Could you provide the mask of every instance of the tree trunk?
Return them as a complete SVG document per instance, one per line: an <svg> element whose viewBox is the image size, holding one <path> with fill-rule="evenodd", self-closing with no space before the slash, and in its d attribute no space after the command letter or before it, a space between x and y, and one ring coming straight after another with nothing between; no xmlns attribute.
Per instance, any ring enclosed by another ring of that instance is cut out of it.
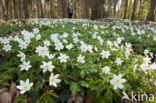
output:
<svg viewBox="0 0 156 103"><path fill-rule="evenodd" d="M1 0L0 1L0 2L2 9L2 19L4 14L5 16L5 4L4 6L5 3Z"/></svg>
<svg viewBox="0 0 156 103"><path fill-rule="evenodd" d="M76 13L77 15L76 4L77 3L73 3L75 2L77 1L73 1L72 5L73 4L73 11L74 9L73 14L74 16L72 17L77 18Z"/></svg>
<svg viewBox="0 0 156 103"><path fill-rule="evenodd" d="M142 4L142 0L139 0L140 4L139 9L138 18L140 21L141 10Z"/></svg>
<svg viewBox="0 0 156 103"><path fill-rule="evenodd" d="M68 1L66 0L62 0L62 9L63 13L62 11L62 17L65 18L67 17L67 10L68 6L67 8Z"/></svg>
<svg viewBox="0 0 156 103"><path fill-rule="evenodd" d="M10 19L13 19L13 11L12 13L13 9L12 4L11 0L10 0L8 4L10 8L9 7Z"/></svg>
<svg viewBox="0 0 156 103"><path fill-rule="evenodd" d="M54 9L54 0L50 0L50 14L51 18L54 18L54 11L53 13Z"/></svg>
<svg viewBox="0 0 156 103"><path fill-rule="evenodd" d="M123 20L124 19L128 18L127 17L127 10L128 4L128 0L126 0L125 3L124 16Z"/></svg>
<svg viewBox="0 0 156 103"><path fill-rule="evenodd" d="M18 0L17 4L18 2L18 7L19 17L21 20L22 16L22 9L21 4L21 0Z"/></svg>
<svg viewBox="0 0 156 103"><path fill-rule="evenodd" d="M112 4L111 0L108 0L108 7L107 14L108 12L108 17L110 17L112 13Z"/></svg>
<svg viewBox="0 0 156 103"><path fill-rule="evenodd" d="M40 1L42 0L39 0L40 2L41 14L41 18L44 18L44 4Z"/></svg>
<svg viewBox="0 0 156 103"><path fill-rule="evenodd" d="M114 0L114 18L116 15L116 10L117 0Z"/></svg>
<svg viewBox="0 0 156 103"><path fill-rule="evenodd" d="M97 4L96 0L92 0L90 1L91 5L91 19L93 20L97 19Z"/></svg>
<svg viewBox="0 0 156 103"><path fill-rule="evenodd" d="M23 4L24 12L25 15L24 15L27 20L29 17L28 2L28 0L23 0Z"/></svg>
<svg viewBox="0 0 156 103"><path fill-rule="evenodd" d="M38 18L41 17L40 14L40 1L39 3L40 0L37 2L37 12L38 16L37 14Z"/></svg>
<svg viewBox="0 0 156 103"><path fill-rule="evenodd" d="M156 5L156 0L151 0L151 5L147 16L146 21L154 21L155 16L154 13Z"/></svg>
<svg viewBox="0 0 156 103"><path fill-rule="evenodd" d="M133 12L132 15L131 20L135 20L135 16L137 7L137 0L134 0L133 8Z"/></svg>
<svg viewBox="0 0 156 103"><path fill-rule="evenodd" d="M13 2L14 10L13 8L14 12L14 18L18 18L18 15L16 5L16 0L14 0Z"/></svg>
<svg viewBox="0 0 156 103"><path fill-rule="evenodd" d="M85 11L86 9L85 14L85 18L88 18L89 20L89 10L90 6L89 8L90 3L89 0L85 0L85 8L86 6Z"/></svg>

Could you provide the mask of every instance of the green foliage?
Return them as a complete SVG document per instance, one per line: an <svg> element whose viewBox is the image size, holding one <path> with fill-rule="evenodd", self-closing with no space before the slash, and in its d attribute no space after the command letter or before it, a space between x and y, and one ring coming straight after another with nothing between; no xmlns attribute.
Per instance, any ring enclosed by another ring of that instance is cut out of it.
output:
<svg viewBox="0 0 156 103"><path fill-rule="evenodd" d="M47 92L42 94L40 98L41 99L38 99L36 103L54 103L53 97L57 97L57 95L55 94L53 90L49 90L51 91L47 91Z"/></svg>
<svg viewBox="0 0 156 103"><path fill-rule="evenodd" d="M155 49L156 41L153 40L155 28L144 26L138 27L132 26L130 22L124 21L117 21L108 23L100 22L85 21L55 20L44 20L30 20L25 24L21 24L21 26L15 24L11 25L6 25L2 26L3 34L1 35L7 35L9 30L14 30L16 34L12 36L14 37L19 32L18 38L24 39L20 31L24 29L33 34L34 34L32 29L37 28L41 31L32 38L30 43L26 49L21 49L18 41L10 40L10 45L12 45L11 51L5 52L4 50L0 53L6 60L1 64L0 69L0 73L3 75L0 75L0 85L5 86L9 86L9 81L15 81L18 85L20 80L26 80L28 77L30 81L34 83L33 87L25 94L22 96L18 97L15 103L21 102L26 103L29 99L27 98L31 97L30 100L31 102L33 97L37 103L53 103L56 96L55 89L53 86L49 86L49 79L51 72L47 72L43 73L40 67L43 61L48 62L50 60L55 67L52 73L56 74L60 74L60 79L68 85L71 92L72 96L76 96L83 91L87 90L86 91L89 96L94 97L97 103L110 103L119 102L123 91L129 92L133 91L136 93L141 91L145 92L152 93L152 88L156 89L154 84L150 82L151 79L156 80L156 74L150 70L147 70L146 73L142 70L140 66L143 62L144 55L139 55L136 53L142 52L146 49L148 49L155 53ZM47 56L43 57L39 56L36 52L36 47L40 46L44 46L43 40L50 40L49 52L56 55L54 58L50 59ZM110 82L115 74L117 75L122 74L124 79L126 79L126 83L123 83L123 90L117 89L116 91L113 86ZM21 71L19 66L21 63L19 56L18 58L19 50L26 54L26 61L30 61L32 67L27 71ZM55 43L51 39L51 35L56 33L60 34L59 38L63 45L64 49L60 51L55 49ZM92 51L82 52L81 45L82 47L82 40L85 44L93 46ZM60 53L66 54L69 58L66 63L61 63L59 59ZM111 55L108 59L106 58L102 58L101 54L102 50L109 51ZM80 54L85 57L85 63L83 64L77 61L77 58ZM110 67L110 72L109 74L102 72L102 68L106 66ZM131 43L135 50L140 52L132 52L131 48L127 48L127 43ZM119 56L123 61L122 65L117 65L116 60ZM68 50L65 45L72 43L74 46L72 49ZM68 36L67 38L61 38L62 34L67 32ZM79 42L75 44L74 35L77 35ZM35 37L39 34L41 35L41 39L36 41ZM59 100L63 102L70 97L65 97ZM112 42L113 46L108 45L107 42L108 40ZM139 30L143 31L144 29L145 33L138 34ZM0 43L0 49L2 49L4 45L3 43ZM131 53L129 53L128 58L126 54L127 49ZM135 65L139 65L135 71L134 69ZM93 38L94 34L97 34L97 38ZM103 43L98 39L102 37ZM136 34L132 36L132 30ZM63 88L62 86L58 84L58 87ZM125 38L119 42L121 38ZM96 46L97 50L93 48ZM65 39L67 43L64 42ZM150 35L148 38L148 34ZM9 27L9 29L6 28Z"/></svg>

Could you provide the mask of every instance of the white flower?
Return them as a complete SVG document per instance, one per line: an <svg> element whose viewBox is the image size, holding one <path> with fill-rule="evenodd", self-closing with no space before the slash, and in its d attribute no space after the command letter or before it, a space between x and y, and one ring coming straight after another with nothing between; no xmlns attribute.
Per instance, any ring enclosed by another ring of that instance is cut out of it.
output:
<svg viewBox="0 0 156 103"><path fill-rule="evenodd" d="M21 90L20 93L20 94L24 94L25 92L30 90L30 89L33 85L32 81L31 83L29 83L29 79L27 79L26 82L25 82L21 80L20 81L20 86L17 86L17 88Z"/></svg>
<svg viewBox="0 0 156 103"><path fill-rule="evenodd" d="M35 38L37 39L35 40L40 40L41 36L39 33L38 36L37 34Z"/></svg>
<svg viewBox="0 0 156 103"><path fill-rule="evenodd" d="M107 59L110 55L110 52L109 51L101 50L103 51L99 54L102 56L102 59L105 58Z"/></svg>
<svg viewBox="0 0 156 103"><path fill-rule="evenodd" d="M63 37L66 38L68 37L68 34L67 33L63 33Z"/></svg>
<svg viewBox="0 0 156 103"><path fill-rule="evenodd" d="M59 51L63 49L64 47L61 42L57 42L59 43L55 43L55 50L58 50Z"/></svg>
<svg viewBox="0 0 156 103"><path fill-rule="evenodd" d="M19 38L17 34L14 38L14 41L19 41Z"/></svg>
<svg viewBox="0 0 156 103"><path fill-rule="evenodd" d="M122 74L121 74L117 76L115 75L114 74L113 79L110 80L110 84L112 84L113 85L115 90L118 88L122 89L124 86L121 84L126 82L126 80L124 79L122 79Z"/></svg>
<svg viewBox="0 0 156 103"><path fill-rule="evenodd" d="M143 58L143 63L151 63L151 58L149 58L148 56Z"/></svg>
<svg viewBox="0 0 156 103"><path fill-rule="evenodd" d="M151 58L153 58L153 53L151 51L150 54Z"/></svg>
<svg viewBox="0 0 156 103"><path fill-rule="evenodd" d="M57 83L60 83L61 81L59 78L58 80L59 74L54 75L53 73L52 73L49 79L49 84L50 86L54 85L52 86L57 87Z"/></svg>
<svg viewBox="0 0 156 103"><path fill-rule="evenodd" d="M48 72L52 72L52 71L54 67L52 64L51 60L50 62L41 62L44 64L39 67L43 69L43 72L50 71Z"/></svg>
<svg viewBox="0 0 156 103"><path fill-rule="evenodd" d="M69 50L73 48L73 46L74 45L70 44L65 47Z"/></svg>
<svg viewBox="0 0 156 103"><path fill-rule="evenodd" d="M93 51L93 46L92 45L89 45L88 44L87 49L91 54Z"/></svg>
<svg viewBox="0 0 156 103"><path fill-rule="evenodd" d="M81 55L80 54L78 58L77 56L77 61L83 64L84 63L85 63L84 57L85 59L85 57Z"/></svg>
<svg viewBox="0 0 156 103"><path fill-rule="evenodd" d="M10 51L12 46L8 44L3 46L3 50L7 51L6 52Z"/></svg>
<svg viewBox="0 0 156 103"><path fill-rule="evenodd" d="M21 58L21 61L24 61L26 57L25 54L19 51L20 54L19 54L16 56Z"/></svg>
<svg viewBox="0 0 156 103"><path fill-rule="evenodd" d="M122 62L121 58L117 58L116 61L117 66L122 64L123 60Z"/></svg>
<svg viewBox="0 0 156 103"><path fill-rule="evenodd" d="M126 48L130 49L130 51L132 47L131 43L124 43L126 44Z"/></svg>
<svg viewBox="0 0 156 103"><path fill-rule="evenodd" d="M97 38L97 34L95 32L92 36L93 39L96 39Z"/></svg>
<svg viewBox="0 0 156 103"><path fill-rule="evenodd" d="M107 42L107 46L108 44L111 48L113 45L113 43L112 42L108 40Z"/></svg>
<svg viewBox="0 0 156 103"><path fill-rule="evenodd" d="M80 47L82 52L85 52L85 54L88 49L88 46L86 44L82 44Z"/></svg>
<svg viewBox="0 0 156 103"><path fill-rule="evenodd" d="M51 42L46 39L47 40L43 41L45 46L50 46L51 44L49 43Z"/></svg>
<svg viewBox="0 0 156 103"><path fill-rule="evenodd" d="M98 26L96 25L93 26L95 30L98 30Z"/></svg>
<svg viewBox="0 0 156 103"><path fill-rule="evenodd" d="M26 42L22 41L18 42L20 43L19 46L21 49L27 49L28 44Z"/></svg>
<svg viewBox="0 0 156 103"><path fill-rule="evenodd" d="M65 54L60 53L60 56L57 58L60 59L60 62L67 62L67 59L70 57Z"/></svg>
<svg viewBox="0 0 156 103"><path fill-rule="evenodd" d="M11 41L9 39L5 37L6 38L1 38L1 43L6 44L7 44Z"/></svg>
<svg viewBox="0 0 156 103"><path fill-rule="evenodd" d="M20 32L22 33L21 34L25 35L28 34L28 31L24 30Z"/></svg>
<svg viewBox="0 0 156 103"><path fill-rule="evenodd" d="M126 59L129 59L130 52L127 48L125 53Z"/></svg>
<svg viewBox="0 0 156 103"><path fill-rule="evenodd" d="M53 59L55 56L55 54L48 54L47 57L48 55L48 59Z"/></svg>
<svg viewBox="0 0 156 103"><path fill-rule="evenodd" d="M156 69L156 63L154 63L150 65L149 68L153 70Z"/></svg>
<svg viewBox="0 0 156 103"><path fill-rule="evenodd" d="M24 60L23 64L20 65L20 69L21 71L24 70L28 71L29 69L30 67L31 69L30 61L26 62Z"/></svg>
<svg viewBox="0 0 156 103"><path fill-rule="evenodd" d="M95 47L94 45L94 49L97 53L98 49L96 46Z"/></svg>
<svg viewBox="0 0 156 103"><path fill-rule="evenodd" d="M122 38L120 37L117 38L117 43L120 44L121 44L122 40Z"/></svg>
<svg viewBox="0 0 156 103"><path fill-rule="evenodd" d="M35 34L39 33L39 29L38 28L34 28L33 31L34 35Z"/></svg>
<svg viewBox="0 0 156 103"><path fill-rule="evenodd" d="M74 43L78 43L79 41L77 37L74 37L73 40Z"/></svg>
<svg viewBox="0 0 156 103"><path fill-rule="evenodd" d="M68 43L68 41L64 39L63 40L64 43Z"/></svg>
<svg viewBox="0 0 156 103"><path fill-rule="evenodd" d="M145 56L147 56L150 51L146 49L144 52Z"/></svg>
<svg viewBox="0 0 156 103"><path fill-rule="evenodd" d="M31 32L30 34L30 38L34 38L35 36L35 34Z"/></svg>
<svg viewBox="0 0 156 103"><path fill-rule="evenodd" d="M49 53L49 51L47 47L45 46L43 47L40 46L36 47L36 53L38 53L38 55L44 57L48 55Z"/></svg>
<svg viewBox="0 0 156 103"><path fill-rule="evenodd" d="M59 34L51 34L51 40L55 42L56 41L58 41L58 38Z"/></svg>
<svg viewBox="0 0 156 103"><path fill-rule="evenodd" d="M25 37L24 39L27 44L29 44L31 41L30 37Z"/></svg>
<svg viewBox="0 0 156 103"><path fill-rule="evenodd" d="M102 68L102 72L106 73L104 74L109 74L110 70L110 67L106 66Z"/></svg>
<svg viewBox="0 0 156 103"><path fill-rule="evenodd" d="M149 64L148 63L144 63L140 65L141 68L145 73L148 68L149 70Z"/></svg>

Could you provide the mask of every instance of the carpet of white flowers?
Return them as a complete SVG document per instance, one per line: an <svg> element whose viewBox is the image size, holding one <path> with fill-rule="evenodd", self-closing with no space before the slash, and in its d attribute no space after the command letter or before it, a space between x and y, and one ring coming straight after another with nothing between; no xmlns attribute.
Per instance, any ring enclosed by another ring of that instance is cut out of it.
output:
<svg viewBox="0 0 156 103"><path fill-rule="evenodd" d="M145 38L150 41L151 44L156 44L156 28L148 26L142 26L138 27L134 26L129 22L126 22L127 24L119 22L110 23L104 22L98 22L86 20L56 20L37 19L33 20L29 20L26 25L32 25L33 28L28 30L24 29L19 32L15 32L15 35L8 36L4 36L0 37L0 50L2 56L6 58L6 61L1 65L0 70L2 74L9 76L10 80L15 82L19 90L21 95L25 95L26 97L33 92L37 93L41 96L41 91L45 89L50 90L61 87L60 83L63 82L69 86L72 95L74 96L78 94L86 89L88 93L94 95L97 100L111 102L116 100L116 98L121 97L123 91L130 92L130 91L139 92L145 92L152 93L156 88L154 82L156 78L156 74L152 71L156 69L156 65L154 61L155 57L155 53L150 51L150 48L144 48L144 51L140 51L143 53L138 54L134 52L133 48L135 45L125 40L125 37L127 34L129 39L133 37L139 41L143 42L141 38Z"/></svg>

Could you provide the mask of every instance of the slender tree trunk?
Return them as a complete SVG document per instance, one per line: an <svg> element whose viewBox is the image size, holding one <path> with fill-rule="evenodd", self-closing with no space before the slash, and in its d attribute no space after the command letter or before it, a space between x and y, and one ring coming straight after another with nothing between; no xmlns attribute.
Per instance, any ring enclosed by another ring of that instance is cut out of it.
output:
<svg viewBox="0 0 156 103"><path fill-rule="evenodd" d="M67 0L62 0L62 17L64 18L68 17L66 16L67 14Z"/></svg>
<svg viewBox="0 0 156 103"><path fill-rule="evenodd" d="M49 16L47 14L47 6L46 1L43 5L44 11L44 17L45 17Z"/></svg>
<svg viewBox="0 0 156 103"><path fill-rule="evenodd" d="M90 6L89 8L90 3L89 0L84 0L85 2L85 7L84 5L85 8L83 9L87 10L85 12L85 18L88 18L89 20L89 10Z"/></svg>
<svg viewBox="0 0 156 103"><path fill-rule="evenodd" d="M6 4L7 10L6 8L7 12L7 16L9 16L9 0L7 0L6 3Z"/></svg>
<svg viewBox="0 0 156 103"><path fill-rule="evenodd" d="M114 17L116 17L116 10L117 0L114 0Z"/></svg>
<svg viewBox="0 0 156 103"><path fill-rule="evenodd" d="M127 17L127 10L128 4L128 0L126 0L125 3L124 16L123 20L124 19L128 18Z"/></svg>
<svg viewBox="0 0 156 103"><path fill-rule="evenodd" d="M151 0L151 4L148 14L146 18L146 21L154 21L154 17L155 19L154 15L155 17L154 13L156 5L156 0Z"/></svg>
<svg viewBox="0 0 156 103"><path fill-rule="evenodd" d="M131 20L135 20L136 18L135 17L137 6L137 0L134 0L133 8L133 12L132 15Z"/></svg>
<svg viewBox="0 0 156 103"><path fill-rule="evenodd" d="M12 4L11 0L10 0L8 4L10 8L9 7L10 19L14 18L13 17L13 13L12 10L13 12Z"/></svg>
<svg viewBox="0 0 156 103"><path fill-rule="evenodd" d="M140 21L141 10L142 4L142 0L139 0L140 4L139 9L138 18Z"/></svg>
<svg viewBox="0 0 156 103"><path fill-rule="evenodd" d="M54 16L54 11L53 13L54 9L54 0L50 0L50 17L53 18Z"/></svg>
<svg viewBox="0 0 156 103"><path fill-rule="evenodd" d="M57 0L57 18L60 18L61 13L60 10L60 4L59 0Z"/></svg>
<svg viewBox="0 0 156 103"><path fill-rule="evenodd" d="M23 0L23 4L24 12L25 15L24 15L27 20L29 17L28 2L28 0Z"/></svg>
<svg viewBox="0 0 156 103"><path fill-rule="evenodd" d="M77 12L76 7L76 3L73 3L77 1L72 1L74 2L71 4L73 4L74 12L73 12L74 14L74 18L77 18L77 14L76 16Z"/></svg>
<svg viewBox="0 0 156 103"><path fill-rule="evenodd" d="M111 0L108 0L108 8L107 13L108 11L108 17L110 17L112 13L112 7L111 9L112 5L112 4Z"/></svg>
<svg viewBox="0 0 156 103"><path fill-rule="evenodd" d="M21 0L18 0L18 4L19 16L20 20L22 17L22 9L21 4Z"/></svg>
<svg viewBox="0 0 156 103"><path fill-rule="evenodd" d="M91 6L91 19L93 20L97 19L97 4L96 0L90 0Z"/></svg>
<svg viewBox="0 0 156 103"><path fill-rule="evenodd" d="M0 4L2 8L2 19L4 14L5 16L5 4L4 6L5 3L1 0L0 0Z"/></svg>
<svg viewBox="0 0 156 103"><path fill-rule="evenodd" d="M13 4L14 10L13 8L14 12L14 18L17 18L18 16L16 7L17 3L16 5L16 0L13 0Z"/></svg>
<svg viewBox="0 0 156 103"><path fill-rule="evenodd" d="M42 0L39 0L40 2L41 14L41 18L44 18L44 4L40 1Z"/></svg>
<svg viewBox="0 0 156 103"><path fill-rule="evenodd" d="M39 3L40 0L37 2L37 17L40 18L41 17L40 14L40 1Z"/></svg>
<svg viewBox="0 0 156 103"><path fill-rule="evenodd" d="M30 9L29 14L31 19L32 16L33 18L33 0L30 0L30 4L29 2L30 6L29 7Z"/></svg>

